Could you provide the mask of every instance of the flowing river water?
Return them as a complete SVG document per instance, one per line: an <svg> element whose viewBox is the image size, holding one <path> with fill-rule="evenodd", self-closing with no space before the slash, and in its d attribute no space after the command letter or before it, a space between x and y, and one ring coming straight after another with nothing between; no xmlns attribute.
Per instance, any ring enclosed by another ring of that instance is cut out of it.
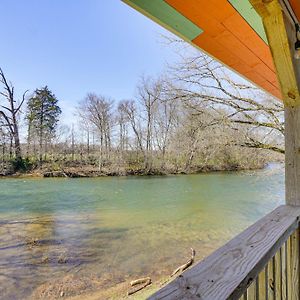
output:
<svg viewBox="0 0 300 300"><path fill-rule="evenodd" d="M191 246L196 250L196 259L200 260L270 211L284 202L284 172L281 165L273 165L263 170L232 173L218 173L156 177L113 177L89 179L0 179L0 299L53 299L83 294L91 291L104 290L140 277L151 276L154 281L166 276L189 258Z"/></svg>

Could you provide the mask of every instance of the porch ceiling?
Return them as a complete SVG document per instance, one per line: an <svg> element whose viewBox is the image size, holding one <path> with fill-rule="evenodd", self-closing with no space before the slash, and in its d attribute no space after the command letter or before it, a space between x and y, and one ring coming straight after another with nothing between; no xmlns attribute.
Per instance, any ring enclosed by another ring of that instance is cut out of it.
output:
<svg viewBox="0 0 300 300"><path fill-rule="evenodd" d="M265 31L261 19L248 0L148 0L121 0L128 4L192 44L205 52L261 88L278 98L282 98L278 81L270 49L269 48ZM300 0L289 0L290 4L293 9L296 16L300 20Z"/></svg>

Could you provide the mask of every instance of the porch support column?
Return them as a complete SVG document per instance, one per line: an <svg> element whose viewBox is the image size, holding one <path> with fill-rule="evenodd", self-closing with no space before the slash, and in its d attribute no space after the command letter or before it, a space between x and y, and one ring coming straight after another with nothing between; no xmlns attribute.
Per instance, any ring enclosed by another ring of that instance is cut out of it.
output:
<svg viewBox="0 0 300 300"><path fill-rule="evenodd" d="M282 6L280 0L250 0L251 3L262 18L277 73L278 78L281 88L283 101L285 108L285 171L286 203L290 205L295 205L300 206L300 92L300 61L294 59L294 47L296 40L296 32L295 25L292 21L285 7Z"/></svg>
<svg viewBox="0 0 300 300"><path fill-rule="evenodd" d="M286 199L286 203L290 205L300 205L300 106L285 106L285 177Z"/></svg>

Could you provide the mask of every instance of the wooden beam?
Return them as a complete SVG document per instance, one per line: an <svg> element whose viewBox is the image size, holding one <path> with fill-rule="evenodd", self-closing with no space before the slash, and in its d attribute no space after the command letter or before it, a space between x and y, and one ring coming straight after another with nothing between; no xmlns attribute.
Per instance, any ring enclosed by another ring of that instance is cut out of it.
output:
<svg viewBox="0 0 300 300"><path fill-rule="evenodd" d="M251 3L262 18L264 26L267 36L274 61L283 96L284 103L288 106L296 106L300 105L300 95L299 91L300 87L300 78L296 74L296 63L293 57L293 49L295 41L295 31L294 24L291 25L281 6L279 0L250 0Z"/></svg>
<svg viewBox="0 0 300 300"><path fill-rule="evenodd" d="M281 88L285 109L285 136L286 170L286 203L292 205L300 205L300 91L300 61L294 59L294 47L296 40L295 24L292 23L287 11L285 7L281 6L281 0L250 0L251 3L262 18L272 54Z"/></svg>

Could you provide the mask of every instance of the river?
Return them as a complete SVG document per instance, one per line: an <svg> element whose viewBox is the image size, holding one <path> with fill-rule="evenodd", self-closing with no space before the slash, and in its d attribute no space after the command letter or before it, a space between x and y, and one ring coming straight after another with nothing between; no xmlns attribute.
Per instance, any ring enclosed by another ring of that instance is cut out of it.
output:
<svg viewBox="0 0 300 300"><path fill-rule="evenodd" d="M151 276L154 281L166 276L188 259L191 246L196 250L196 259L200 260L280 204L284 202L284 172L281 165L272 165L263 170L228 173L218 173L156 177L113 177L89 179L0 179L0 299L54 299L60 296L73 296L93 290L105 290L143 276Z"/></svg>

